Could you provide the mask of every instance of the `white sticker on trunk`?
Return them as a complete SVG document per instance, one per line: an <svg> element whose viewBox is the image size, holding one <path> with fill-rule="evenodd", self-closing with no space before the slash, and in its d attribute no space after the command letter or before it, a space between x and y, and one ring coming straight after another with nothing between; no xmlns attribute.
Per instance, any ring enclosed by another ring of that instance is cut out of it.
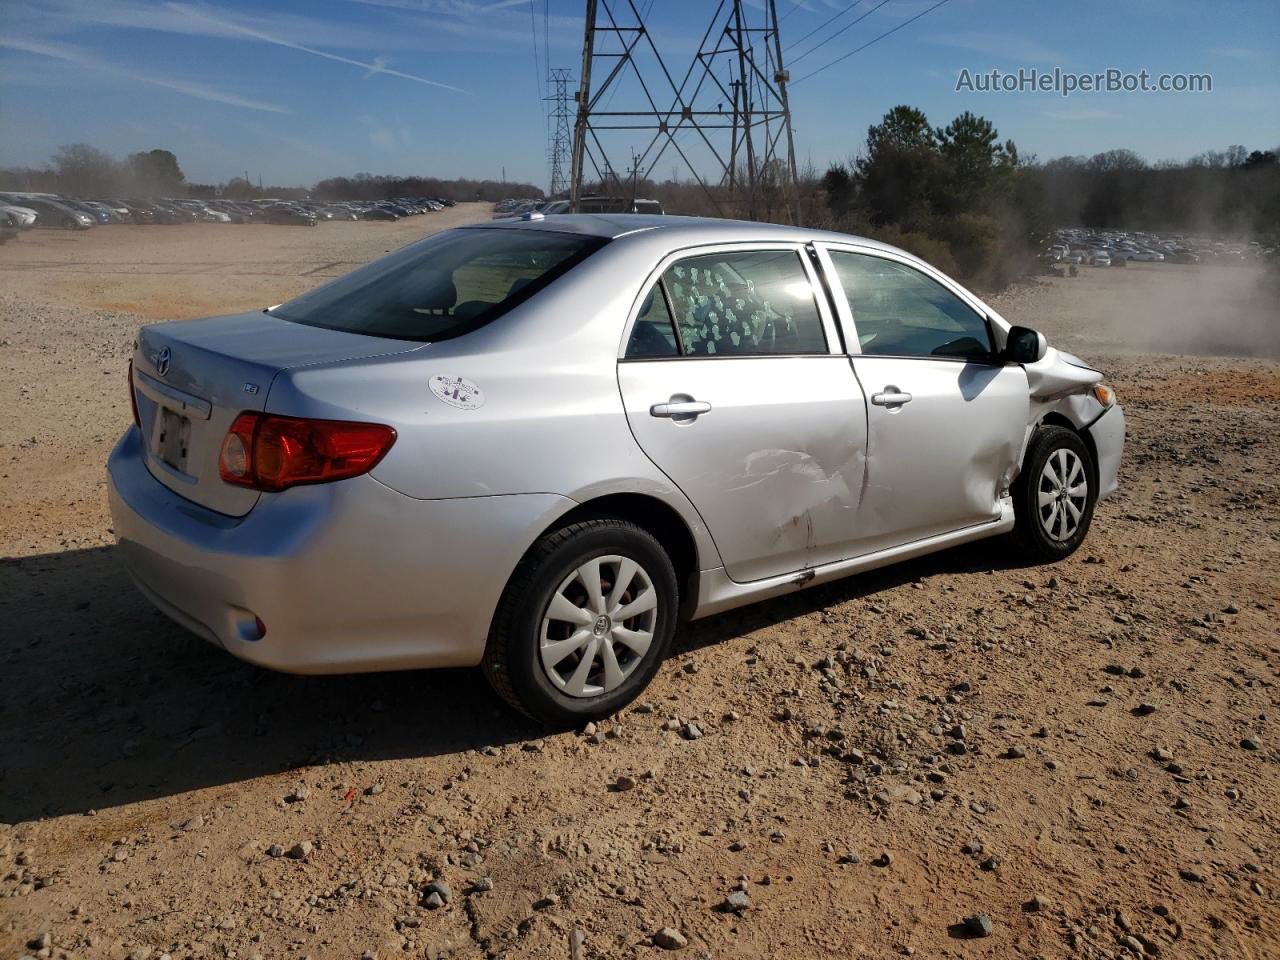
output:
<svg viewBox="0 0 1280 960"><path fill-rule="evenodd" d="M437 375L430 378L430 389L438 399L454 407L465 410L474 410L480 408L484 402L483 393L477 384L465 378Z"/></svg>

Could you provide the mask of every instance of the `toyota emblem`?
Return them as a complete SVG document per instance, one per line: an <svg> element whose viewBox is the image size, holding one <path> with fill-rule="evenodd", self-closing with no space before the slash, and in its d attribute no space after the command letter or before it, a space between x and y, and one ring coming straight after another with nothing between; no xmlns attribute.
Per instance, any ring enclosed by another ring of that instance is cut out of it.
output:
<svg viewBox="0 0 1280 960"><path fill-rule="evenodd" d="M155 368L157 373L161 378L166 376L170 365L171 357L171 350L167 345L159 351L155 358Z"/></svg>

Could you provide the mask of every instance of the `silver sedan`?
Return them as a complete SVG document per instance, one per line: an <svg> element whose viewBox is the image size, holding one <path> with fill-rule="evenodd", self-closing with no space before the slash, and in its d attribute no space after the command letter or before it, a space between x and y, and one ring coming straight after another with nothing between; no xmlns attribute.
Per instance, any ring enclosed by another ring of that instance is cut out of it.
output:
<svg viewBox="0 0 1280 960"><path fill-rule="evenodd" d="M129 373L135 419L110 456L110 502L121 555L143 594L173 619L237 656L272 669L309 673L481 665L498 694L548 724L571 724L613 713L644 689L668 652L678 623L977 539L1002 535L1034 561L1067 557L1085 538L1097 500L1116 489L1125 418L1098 370L1049 346L1037 331L1011 325L963 287L902 250L851 236L752 223L647 216L533 216L435 234L283 305L242 315L145 327L139 334Z"/></svg>

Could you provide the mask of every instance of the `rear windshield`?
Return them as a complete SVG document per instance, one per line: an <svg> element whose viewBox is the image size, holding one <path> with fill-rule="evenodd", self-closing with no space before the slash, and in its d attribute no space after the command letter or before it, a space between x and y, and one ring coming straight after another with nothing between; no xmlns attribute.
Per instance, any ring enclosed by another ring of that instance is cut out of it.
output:
<svg viewBox="0 0 1280 960"><path fill-rule="evenodd" d="M482 229L453 230L431 236L273 309L272 315L300 323L367 335L434 342L460 336L492 321L544 287L603 245L604 239L536 230Z"/></svg>

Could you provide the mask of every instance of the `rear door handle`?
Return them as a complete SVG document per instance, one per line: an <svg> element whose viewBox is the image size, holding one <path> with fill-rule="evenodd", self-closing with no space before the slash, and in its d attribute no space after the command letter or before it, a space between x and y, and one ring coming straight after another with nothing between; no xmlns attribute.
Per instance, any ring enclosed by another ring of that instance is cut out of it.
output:
<svg viewBox="0 0 1280 960"><path fill-rule="evenodd" d="M882 392L874 394L871 399L873 404L888 407L899 407L912 401L912 394L901 391L897 386L888 385Z"/></svg>
<svg viewBox="0 0 1280 960"><path fill-rule="evenodd" d="M711 403L691 400L655 404L650 407L650 415L656 418L676 418L695 417L701 414L709 413L712 409Z"/></svg>

